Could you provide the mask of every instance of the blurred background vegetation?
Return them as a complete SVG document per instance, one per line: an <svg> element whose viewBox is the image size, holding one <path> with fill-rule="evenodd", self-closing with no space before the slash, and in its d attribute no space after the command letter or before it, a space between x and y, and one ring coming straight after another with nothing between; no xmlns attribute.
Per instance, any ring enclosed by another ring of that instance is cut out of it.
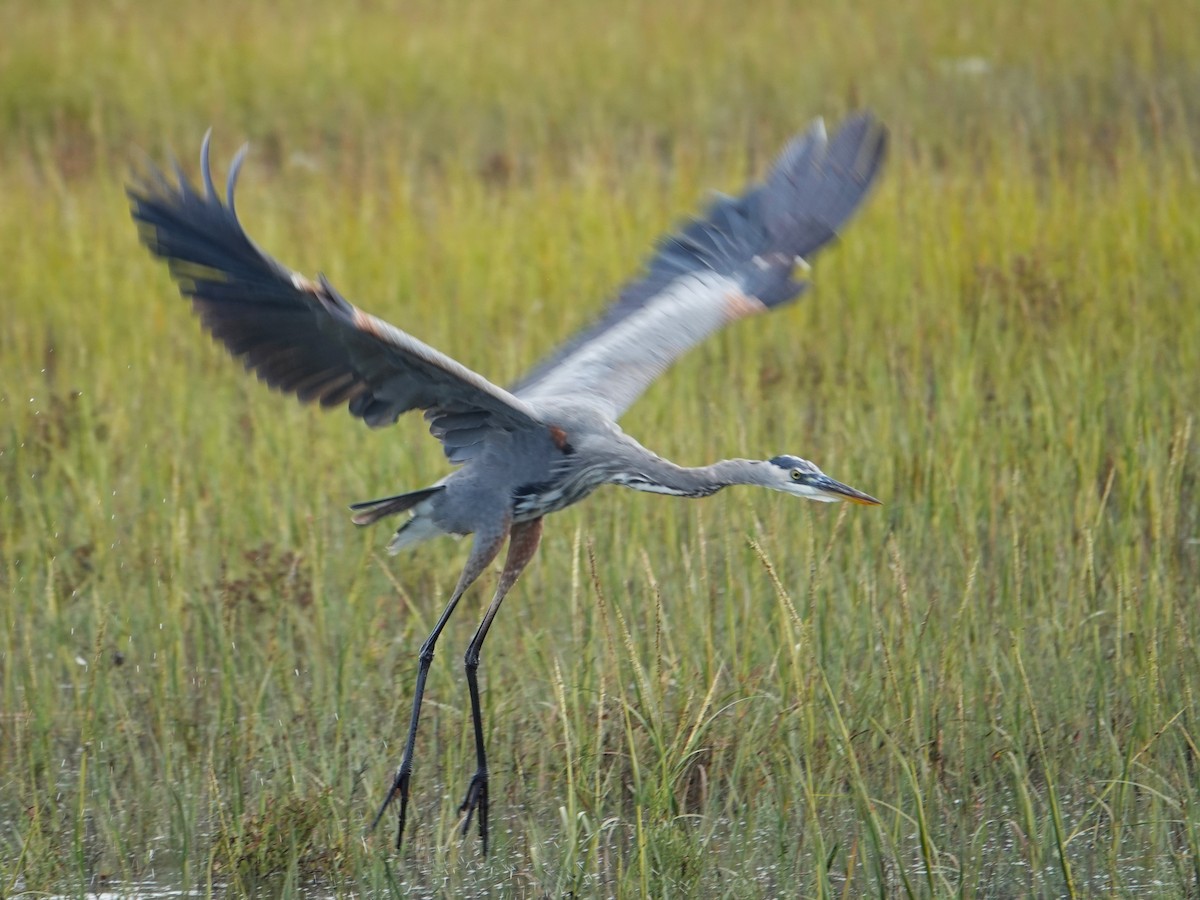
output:
<svg viewBox="0 0 1200 900"><path fill-rule="evenodd" d="M1200 893L1197 779L1200 504L1195 416L1200 394L1200 171L1200 30L1183 0L1140 2L685 3L465 2L235 4L0 3L0 310L0 876L0 896L184 886L219 895L407 891L415 896L1179 896ZM403 853L363 830L397 763L419 647L456 576L463 548L443 541L396 559L382 555L387 529L354 530L343 504L428 483L446 467L419 419L381 434L280 398L249 378L204 336L164 271L139 247L122 189L133 170L177 157L190 174L204 130L214 127L216 164L251 142L238 208L251 235L291 267L325 272L348 297L503 383L595 313L661 235L713 190L738 191L809 118L865 107L891 126L893 149L880 191L816 270L816 288L796 309L737 327L685 359L623 421L632 435L684 463L794 451L886 501L883 510L833 509L732 490L700 505L612 490L550 520L541 554L501 612L482 663L493 773L493 857L457 837L455 809L473 766L460 657L481 606L465 604L441 641L418 747L413 822Z"/></svg>

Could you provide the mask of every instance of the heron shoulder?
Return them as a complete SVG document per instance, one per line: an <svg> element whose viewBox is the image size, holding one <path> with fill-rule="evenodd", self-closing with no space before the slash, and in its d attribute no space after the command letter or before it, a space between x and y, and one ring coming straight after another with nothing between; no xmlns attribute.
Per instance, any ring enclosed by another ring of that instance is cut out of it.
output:
<svg viewBox="0 0 1200 900"><path fill-rule="evenodd" d="M550 427L565 432L568 440L574 434L620 431L603 402L589 398L586 394L556 397L537 397L523 398L534 411L539 419Z"/></svg>

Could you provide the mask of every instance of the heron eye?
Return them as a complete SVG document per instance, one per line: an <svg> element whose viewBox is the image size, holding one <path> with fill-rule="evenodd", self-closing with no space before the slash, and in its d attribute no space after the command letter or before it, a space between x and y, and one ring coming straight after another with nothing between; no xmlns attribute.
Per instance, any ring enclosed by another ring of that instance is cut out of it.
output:
<svg viewBox="0 0 1200 900"><path fill-rule="evenodd" d="M793 481L799 482L803 479L803 474L800 469L792 469L790 474Z"/></svg>

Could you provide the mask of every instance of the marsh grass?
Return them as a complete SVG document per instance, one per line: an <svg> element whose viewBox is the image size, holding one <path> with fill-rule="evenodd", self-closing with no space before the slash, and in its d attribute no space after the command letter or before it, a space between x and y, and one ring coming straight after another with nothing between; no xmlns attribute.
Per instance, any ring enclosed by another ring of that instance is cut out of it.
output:
<svg viewBox="0 0 1200 900"><path fill-rule="evenodd" d="M643 7L529 1L502 9L464 4L190 8L184 23L163 4L6 5L0 54L0 246L5 247L0 427L0 896L158 882L220 893L410 892L417 896L1144 896L1200 893L1197 793L1200 317L1197 34L1182 3L1056 4L863 3L797 10L782 2ZM454 581L463 549L449 541L389 559L383 530L353 530L342 504L434 480L446 467L418 420L378 434L274 396L210 346L163 272L137 244L122 189L137 148L190 161L204 128L215 123L218 159L253 139L239 206L252 235L290 265L325 272L349 297L503 382L591 315L656 237L711 187L735 191L809 115L869 104L893 126L894 148L882 189L817 271L817 289L795 310L727 332L687 358L628 415L627 430L681 462L792 450L887 500L882 510L826 509L744 491L693 504L612 490L552 519L542 551L499 617L482 664L493 778L494 856L458 838L456 808L473 764L460 657L480 606L469 603L448 628L429 682L405 852L362 832L398 758L419 645Z"/></svg>

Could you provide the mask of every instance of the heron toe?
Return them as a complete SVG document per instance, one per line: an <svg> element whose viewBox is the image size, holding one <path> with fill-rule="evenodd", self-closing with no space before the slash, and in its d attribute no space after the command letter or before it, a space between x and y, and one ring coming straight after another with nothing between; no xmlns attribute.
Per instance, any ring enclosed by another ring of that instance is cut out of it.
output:
<svg viewBox="0 0 1200 900"><path fill-rule="evenodd" d="M461 834L465 837L469 830L473 814L478 810L478 828L482 846L483 855L487 856L488 849L488 772L480 770L476 772L472 779L458 812L466 814L461 829Z"/></svg>

